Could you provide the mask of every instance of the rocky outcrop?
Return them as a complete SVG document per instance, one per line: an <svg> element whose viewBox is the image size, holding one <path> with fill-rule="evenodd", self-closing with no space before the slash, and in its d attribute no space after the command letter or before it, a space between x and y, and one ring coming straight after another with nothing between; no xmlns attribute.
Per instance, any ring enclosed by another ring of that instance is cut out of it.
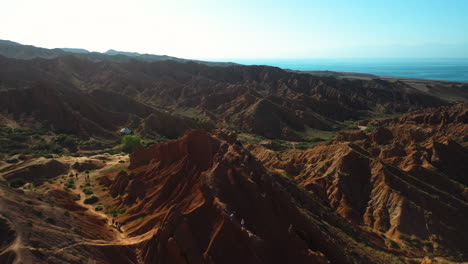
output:
<svg viewBox="0 0 468 264"><path fill-rule="evenodd" d="M168 61L149 63L139 61L98 63L72 56L65 56L54 59L17 60L0 57L0 79L5 89L0 95L0 112L7 112L15 116L14 120L26 125L35 120L60 132L73 133L84 137L95 135L110 137L118 128L127 127L147 133L153 130L166 138L176 138L188 129L200 128L211 129L214 123L217 127L231 128L272 138L297 139L308 127L323 130L335 130L343 126L338 121L368 117L372 114L383 114L400 113L413 109L443 105L448 103L403 83L378 80L350 80L301 74L265 66L248 66L212 67L195 63L180 63ZM46 101L48 108L40 107ZM185 118L181 117L179 113L185 113Z"/></svg>
<svg viewBox="0 0 468 264"><path fill-rule="evenodd" d="M340 133L331 143L321 143L303 152L289 153L277 157L265 155L265 151L253 152L255 156L262 160L267 166L285 171L307 190L313 193L343 218L356 226L360 226L377 234L382 234L394 241L393 248L399 247L409 255L422 256L428 254L457 257L458 261L466 258L467 247L462 241L468 234L463 225L468 214L466 186L468 151L462 146L464 133L468 128L465 117L468 109L466 103L453 106L421 111L405 115L400 118L374 122L373 125L380 125L371 132L353 131ZM295 170L287 169L283 164L290 164Z"/></svg>
<svg viewBox="0 0 468 264"><path fill-rule="evenodd" d="M269 172L247 149L256 150L249 147L245 148L239 144L234 133L216 130L210 134L202 130L194 130L173 141L158 144L132 153L130 157L130 172L120 172L108 185L114 198L119 196L120 206L127 206L128 210L116 220L123 223L130 237L148 237L141 244L137 257L145 263L283 263L287 262L302 263L352 263L359 260L369 263L385 263L383 256L389 256L389 261L395 260L387 253L384 241L367 241L377 248L381 255L365 251L363 242L349 242L347 237L353 232L359 232L351 224L341 221L319 201L309 195L283 176ZM361 164L356 164L351 170L359 172ZM333 227L323 229L324 223ZM349 254L351 249L360 254ZM364 201L351 201L363 205ZM243 218L246 224L240 224Z"/></svg>

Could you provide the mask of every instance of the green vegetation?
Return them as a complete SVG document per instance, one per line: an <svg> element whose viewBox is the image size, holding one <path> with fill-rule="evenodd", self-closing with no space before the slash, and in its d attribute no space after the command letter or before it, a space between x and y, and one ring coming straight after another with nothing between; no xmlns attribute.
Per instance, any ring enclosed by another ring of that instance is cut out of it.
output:
<svg viewBox="0 0 468 264"><path fill-rule="evenodd" d="M6 162L12 164L20 162L19 161L19 159L15 158L12 157L12 158L7 159Z"/></svg>
<svg viewBox="0 0 468 264"><path fill-rule="evenodd" d="M118 217L121 214L125 213L128 208L129 207L125 206L119 209L113 208L106 209L104 212L105 214L110 215L114 217Z"/></svg>
<svg viewBox="0 0 468 264"><path fill-rule="evenodd" d="M93 138L86 141L80 141L78 144L80 148L85 149L94 150L98 149L99 150L103 149L107 149L111 148L115 146L115 142L102 140L98 140Z"/></svg>
<svg viewBox="0 0 468 264"><path fill-rule="evenodd" d="M85 199L84 202L86 204L93 204L99 201L99 198L97 196L93 195L92 196Z"/></svg>
<svg viewBox="0 0 468 264"><path fill-rule="evenodd" d="M76 152L78 149L78 141L76 137L77 136L70 135L60 134L56 136L55 136L53 140L54 143L60 146L67 148L69 151L70 152Z"/></svg>
<svg viewBox="0 0 468 264"><path fill-rule="evenodd" d="M330 139L334 136L333 132L320 131L320 132L308 130L306 138L302 141L290 141L278 139L267 139L261 136L253 134L244 133L238 134L238 140L243 144L261 144L273 150L278 151L284 151L292 149L307 149L319 142L326 141ZM265 144L261 143L265 142Z"/></svg>
<svg viewBox="0 0 468 264"><path fill-rule="evenodd" d="M75 183L74 179L70 179L65 183L65 187L71 189L76 189Z"/></svg>
<svg viewBox="0 0 468 264"><path fill-rule="evenodd" d="M72 198L74 201L79 201L81 198L80 194L75 194L77 195L73 195Z"/></svg>
<svg viewBox="0 0 468 264"><path fill-rule="evenodd" d="M191 119L196 121L207 122L211 122L210 118L196 109L194 108L180 108L182 109L178 109L172 113L174 114L183 117Z"/></svg>
<svg viewBox="0 0 468 264"><path fill-rule="evenodd" d="M92 189L87 187L83 189L83 192L87 195L92 195L93 193L93 191L91 190Z"/></svg>
<svg viewBox="0 0 468 264"><path fill-rule="evenodd" d="M0 126L0 153L4 153L12 156L20 154L19 159L24 160L26 154L33 154L41 156L47 156L53 154L63 154L65 148L70 152L77 152L77 139L74 135L60 134L54 135L46 129L42 128L30 128L32 129L14 128Z"/></svg>
<svg viewBox="0 0 468 264"><path fill-rule="evenodd" d="M78 148L86 150L102 150L115 151L117 150L111 150L119 143L111 139L101 139L99 140L92 138L86 141L80 141L75 135L67 134L56 134L44 128L12 128L4 126L0 126L0 153L7 155L0 158L7 160L12 157L19 154L18 158L15 157L11 159L10 163L16 163L20 160L25 160L27 155L31 155L32 154L48 158L52 158L56 155L60 155L81 156L77 153ZM120 149L116 152L119 153Z"/></svg>
<svg viewBox="0 0 468 264"><path fill-rule="evenodd" d="M147 148L152 145L155 144L160 143L156 140L145 140L144 142L143 140L143 145L146 149ZM162 142L161 140L160 142Z"/></svg>
<svg viewBox="0 0 468 264"><path fill-rule="evenodd" d="M102 211L104 209L102 204L98 204L95 208L96 211Z"/></svg>
<svg viewBox="0 0 468 264"><path fill-rule="evenodd" d="M325 131L311 128L307 127L303 133L300 135L303 137L304 141L312 142L327 141L331 140L338 133L334 131Z"/></svg>
<svg viewBox="0 0 468 264"><path fill-rule="evenodd" d="M253 144L258 144L262 141L267 139L263 137L258 135L245 133L242 133L238 135L238 139L241 143L246 144L246 143Z"/></svg>
<svg viewBox="0 0 468 264"><path fill-rule="evenodd" d="M369 133L373 132L376 128L374 126L370 125L368 125L366 129L365 128L364 132Z"/></svg>
<svg viewBox="0 0 468 264"><path fill-rule="evenodd" d="M141 144L141 140L140 136L136 135L125 135L122 139L122 144L121 148L123 152L127 153L131 153L135 151Z"/></svg>
<svg viewBox="0 0 468 264"><path fill-rule="evenodd" d="M359 129L359 128L356 123L356 121L352 120L347 120L343 122L344 127L346 127L343 129L348 130L355 130Z"/></svg>
<svg viewBox="0 0 468 264"><path fill-rule="evenodd" d="M18 188L24 185L25 183L26 185L26 180L22 178L15 178L11 180L9 180L9 186L13 188Z"/></svg>

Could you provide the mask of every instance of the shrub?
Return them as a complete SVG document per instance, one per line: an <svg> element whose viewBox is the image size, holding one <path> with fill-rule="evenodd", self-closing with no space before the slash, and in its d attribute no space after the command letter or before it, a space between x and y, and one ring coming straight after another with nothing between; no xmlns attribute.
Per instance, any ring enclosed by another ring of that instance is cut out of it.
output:
<svg viewBox="0 0 468 264"><path fill-rule="evenodd" d="M84 201L85 204L93 204L99 201L99 198L97 196L93 195L93 196L86 198Z"/></svg>
<svg viewBox="0 0 468 264"><path fill-rule="evenodd" d="M141 144L141 140L140 136L136 135L125 135L122 139L122 146L121 148L123 152L127 153L131 153L135 151Z"/></svg>
<svg viewBox="0 0 468 264"><path fill-rule="evenodd" d="M103 205L102 204L98 204L95 208L96 211L102 211L103 209Z"/></svg>
<svg viewBox="0 0 468 264"><path fill-rule="evenodd" d="M94 193L93 192L90 188L84 188L83 191L86 195L90 195Z"/></svg>
<svg viewBox="0 0 468 264"><path fill-rule="evenodd" d="M57 135L53 140L54 144L55 142L56 144L66 148L71 152L75 152L78 150L77 145L77 140L75 136L70 135L60 134L61 135Z"/></svg>
<svg viewBox="0 0 468 264"><path fill-rule="evenodd" d="M152 145L158 143L154 140L148 140L150 141L146 141L144 144L145 148L147 148Z"/></svg>
<svg viewBox="0 0 468 264"><path fill-rule="evenodd" d="M76 189L76 188L75 184L74 179L69 179L68 182L65 183L65 187L68 188L72 189Z"/></svg>
<svg viewBox="0 0 468 264"><path fill-rule="evenodd" d="M121 214L125 213L128 208L129 207L125 206L119 209L112 208L108 209L107 208L104 212L105 214L110 215L114 217L117 217Z"/></svg>
<svg viewBox="0 0 468 264"><path fill-rule="evenodd" d="M10 158L6 160L6 162L11 164L19 162L19 159L15 158Z"/></svg>
<svg viewBox="0 0 468 264"><path fill-rule="evenodd" d="M77 201L81 199L80 194L75 194L77 195L73 195L72 198L74 201Z"/></svg>
<svg viewBox="0 0 468 264"><path fill-rule="evenodd" d="M371 125L367 126L367 127L364 131L364 132L369 133L373 132L376 128L374 126Z"/></svg>

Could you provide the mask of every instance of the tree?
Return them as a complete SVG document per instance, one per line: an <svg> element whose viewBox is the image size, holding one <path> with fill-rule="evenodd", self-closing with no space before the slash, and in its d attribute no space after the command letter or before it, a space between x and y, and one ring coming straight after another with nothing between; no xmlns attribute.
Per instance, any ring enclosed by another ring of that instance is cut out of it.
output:
<svg viewBox="0 0 468 264"><path fill-rule="evenodd" d="M126 153L131 153L135 151L141 144L141 140L140 136L136 135L125 135L122 139L122 151Z"/></svg>

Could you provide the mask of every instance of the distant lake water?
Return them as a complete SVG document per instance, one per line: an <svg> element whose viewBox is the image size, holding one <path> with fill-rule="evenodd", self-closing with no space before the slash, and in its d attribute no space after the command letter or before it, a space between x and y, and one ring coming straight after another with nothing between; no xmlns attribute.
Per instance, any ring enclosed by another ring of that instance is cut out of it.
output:
<svg viewBox="0 0 468 264"><path fill-rule="evenodd" d="M468 82L468 58L464 59L240 59L228 60L233 62L248 65L265 65L274 66L286 69L306 71L322 71L327 70L341 72L350 72L365 73L383 76L405 77L410 78L457 81L463 81Z"/></svg>

